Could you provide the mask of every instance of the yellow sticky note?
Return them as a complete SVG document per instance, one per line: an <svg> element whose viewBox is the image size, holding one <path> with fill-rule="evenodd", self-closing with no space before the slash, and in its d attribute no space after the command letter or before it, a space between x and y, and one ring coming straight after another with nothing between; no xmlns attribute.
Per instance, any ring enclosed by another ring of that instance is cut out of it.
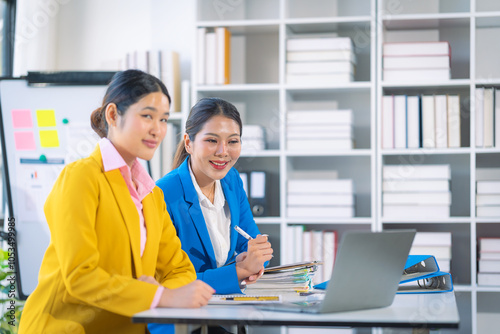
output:
<svg viewBox="0 0 500 334"><path fill-rule="evenodd" d="M59 147L59 143L58 134L57 130L41 130L40 132L39 130L41 147L47 148L52 147Z"/></svg>
<svg viewBox="0 0 500 334"><path fill-rule="evenodd" d="M38 127L52 127L56 126L56 123L55 114L54 110L36 110Z"/></svg>

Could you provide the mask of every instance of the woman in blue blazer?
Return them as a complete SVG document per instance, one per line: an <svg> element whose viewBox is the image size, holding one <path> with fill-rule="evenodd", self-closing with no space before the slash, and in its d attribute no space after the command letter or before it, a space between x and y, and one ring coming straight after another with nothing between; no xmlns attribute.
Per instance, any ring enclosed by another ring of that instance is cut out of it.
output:
<svg viewBox="0 0 500 334"><path fill-rule="evenodd" d="M238 171L233 167L240 156L242 124L239 113L231 103L218 98L203 98L193 107L186 123L186 132L183 139L179 144L174 160L174 169L156 183L163 190L166 206L181 242L182 249L187 253L195 268L198 278L213 287L218 294L241 293L241 286L254 282L262 275L265 263L271 259L273 251L266 235L261 235L255 223ZM167 333L168 326L159 324L149 324L150 333ZM247 240L233 228L238 225L251 236L253 240ZM209 327L209 333L230 333L221 327Z"/></svg>
<svg viewBox="0 0 500 334"><path fill-rule="evenodd" d="M167 208L175 227L183 249L189 256L195 268L198 278L213 287L218 294L241 293L240 285L254 282L263 272L264 264L272 258L273 251L266 235L261 235L253 217L238 171L233 167L239 157L241 150L241 136L242 124L239 113L231 103L218 98L203 98L193 107L186 123L186 133L177 150L174 160L174 170L156 182L163 191ZM249 241L236 232L234 226L239 226L254 238Z"/></svg>

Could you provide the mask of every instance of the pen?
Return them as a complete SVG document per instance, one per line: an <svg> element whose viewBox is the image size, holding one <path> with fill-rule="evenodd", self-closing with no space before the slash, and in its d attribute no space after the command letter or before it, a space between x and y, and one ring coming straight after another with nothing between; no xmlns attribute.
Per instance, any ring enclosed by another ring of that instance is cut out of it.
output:
<svg viewBox="0 0 500 334"><path fill-rule="evenodd" d="M236 226L234 227L237 232L241 235L248 240L252 240L253 238L238 226Z"/></svg>
<svg viewBox="0 0 500 334"><path fill-rule="evenodd" d="M253 296L242 296L240 297L226 297L220 299L222 300L224 300L229 301L227 300L236 301L279 301L279 296L259 296L261 297Z"/></svg>

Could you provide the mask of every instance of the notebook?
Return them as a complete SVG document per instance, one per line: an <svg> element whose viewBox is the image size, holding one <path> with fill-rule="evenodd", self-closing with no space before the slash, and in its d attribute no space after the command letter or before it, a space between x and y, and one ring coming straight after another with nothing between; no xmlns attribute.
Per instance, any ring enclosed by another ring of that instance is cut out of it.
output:
<svg viewBox="0 0 500 334"><path fill-rule="evenodd" d="M263 310L314 313L326 313L359 310L385 307L391 305L396 294L415 234L415 230L391 230L393 231L375 232L347 231L343 236L337 254L332 274L323 299L309 302L285 302L280 304L262 305L256 306Z"/></svg>

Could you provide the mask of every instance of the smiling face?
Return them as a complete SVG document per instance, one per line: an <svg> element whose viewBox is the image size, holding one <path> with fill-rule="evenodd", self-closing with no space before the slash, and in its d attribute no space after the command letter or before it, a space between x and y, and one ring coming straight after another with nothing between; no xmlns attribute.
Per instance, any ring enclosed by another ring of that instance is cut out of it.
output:
<svg viewBox="0 0 500 334"><path fill-rule="evenodd" d="M170 105L167 97L162 92L155 92L147 95L134 104L130 105L123 115L119 115L114 103L109 104L106 109L106 120L108 124L108 138L130 167L137 157L146 160L150 160L166 134Z"/></svg>
<svg viewBox="0 0 500 334"><path fill-rule="evenodd" d="M186 150L191 156L190 161L192 170L201 189L202 188L211 185L215 180L219 180L225 177L228 172L238 159L240 155L241 149L240 127L236 121L221 115L217 115L209 119L202 128L196 135L194 141L190 140L189 136L185 134L184 138Z"/></svg>

